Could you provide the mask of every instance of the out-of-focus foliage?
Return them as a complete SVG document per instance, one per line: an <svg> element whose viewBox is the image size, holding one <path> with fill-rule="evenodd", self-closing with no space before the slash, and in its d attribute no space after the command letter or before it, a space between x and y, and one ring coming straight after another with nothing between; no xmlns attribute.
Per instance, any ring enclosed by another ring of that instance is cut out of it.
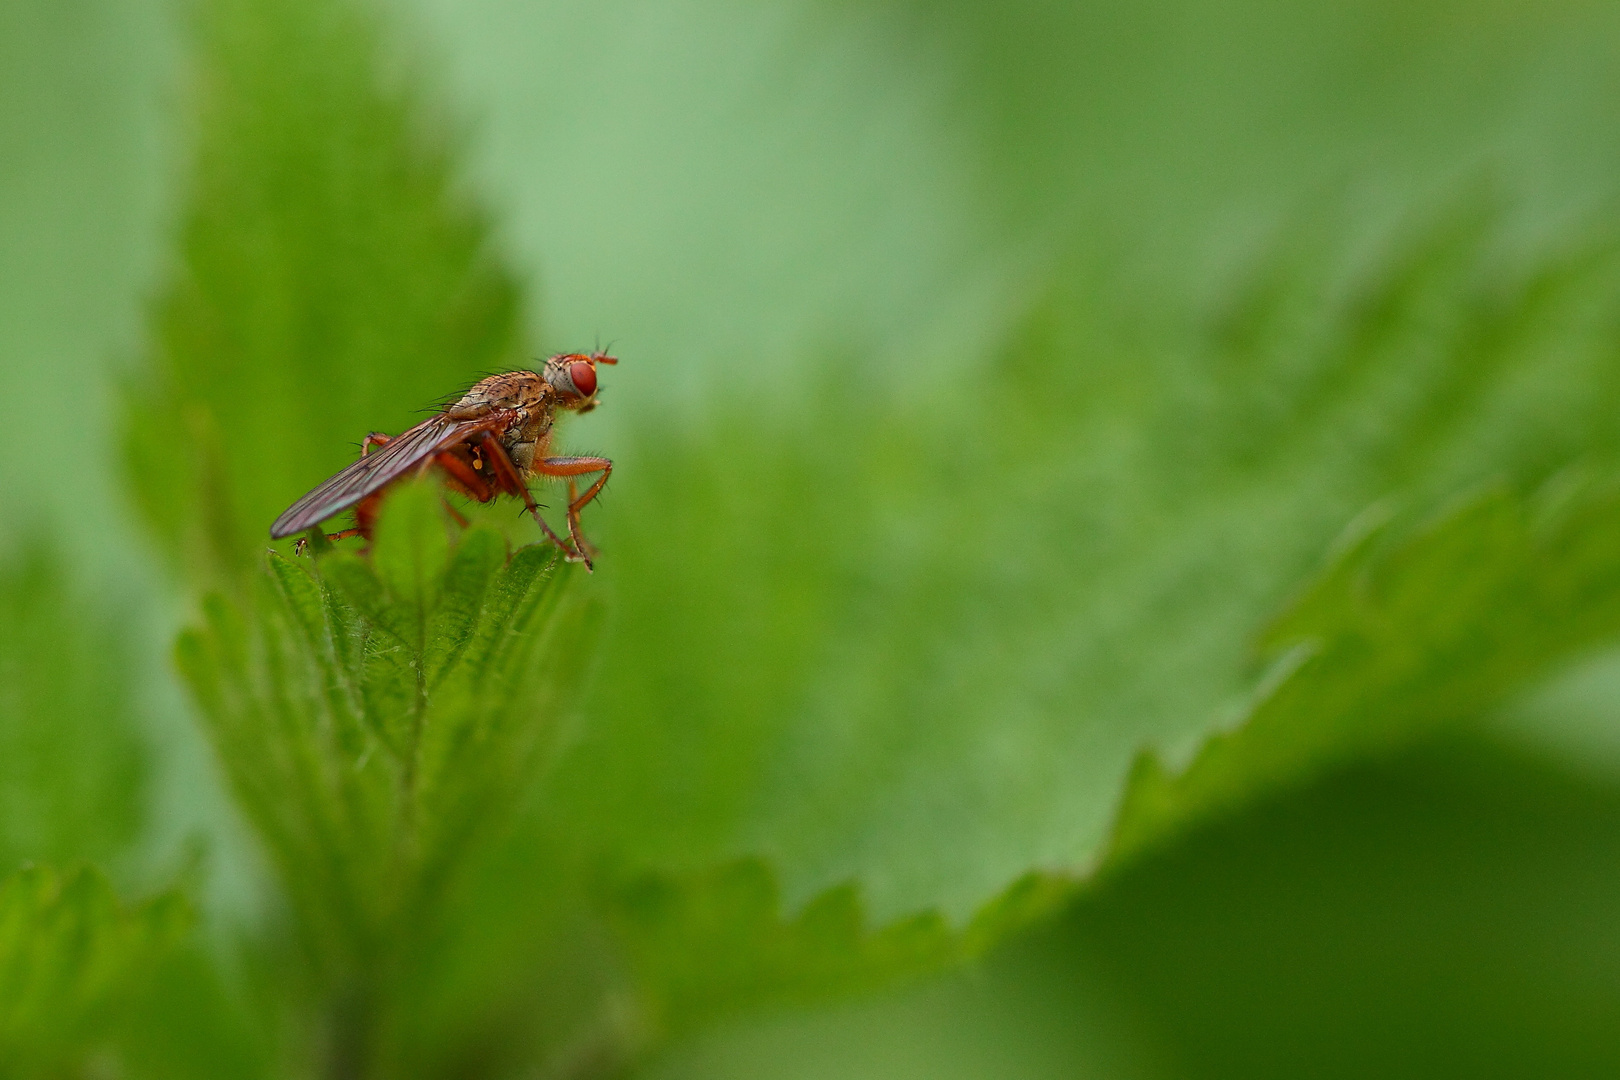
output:
<svg viewBox="0 0 1620 1080"><path fill-rule="evenodd" d="M1264 802L1121 870L1050 926L965 973L905 992L835 1009L771 1017L696 1041L648 1073L659 1080L779 1077L786 1079L973 1077L1247 1078L1266 1077L1601 1076L1620 1058L1615 987L1620 965L1612 924L1620 899L1620 807L1612 786L1577 779L1494 746L1446 740L1398 759L1360 765L1307 789Z"/></svg>
<svg viewBox="0 0 1620 1080"><path fill-rule="evenodd" d="M116 1029L117 1007L133 995L135 987L185 928L189 916L184 904L172 894L133 908L121 905L104 876L87 867L64 873L45 867L29 867L0 879L0 1076L22 1078L69 1075L65 1070L81 1065L89 1052L108 1050Z"/></svg>
<svg viewBox="0 0 1620 1080"><path fill-rule="evenodd" d="M922 1071L1122 1075L1311 1069L1307 1051L1245 1056L1241 991L1177 995L1223 969L1282 986L1288 979L1177 939L1197 971L1133 963L1163 920L1231 914L1183 854L1267 819L1218 820L1495 708L1615 637L1620 304L1609 109L1620 30L1590 6L1177 1L1140 5L567 4L199 0L184 13L174 250L148 258L159 281L140 369L121 377L124 482L189 622L178 656L235 802L271 869L261 918L223 913L128 1000L113 1067L137 1075L608 1076L725 1020L849 994L970 960L1112 871L1062 922L1110 926L1104 943L1049 934L950 983L812 1027L829 1069L884 1074L884 1045ZM374 552L262 557L268 520L347 459L366 430L397 431L481 372L526 363L525 341L582 347L617 338L605 409L560 433L560 450L605 450L620 466L586 525L604 548L595 576L549 567L531 526L495 506L455 540L425 488L392 499ZM148 834L128 689L96 664L94 593L64 604L24 561L0 652L28 752L0 764L0 855L111 859ZM108 489L104 374L61 379L38 360L4 470L59 498L71 463ZM791 1018L774 1035L672 1058L666 1068L765 1075L795 1057ZM479 136L463 144L413 35L434 28ZM1502 1006L1497 1027L1587 1040L1570 1062L1613 1060L1596 1029ZM1376 1017L1384 971L1366 968L1341 1000ZM519 264L541 268L545 330L521 303ZM66 211L18 226L29 268ZM96 98L101 161L131 107ZM95 743L67 786L52 777L75 739ZM111 325L96 299L112 271L85 284L86 326ZM43 161L51 140L25 123L6 136ZM113 518L96 540L137 574ZM1603 1017L1601 977L1568 999ZM1354 878L1365 850L1320 880L1327 892ZM1604 813L1570 813L1573 828L1613 831ZM1613 695L1591 683L1589 712L1613 716ZM141 0L77 0L131 16ZM42 40L56 23L6 16Z"/></svg>
<svg viewBox="0 0 1620 1080"><path fill-rule="evenodd" d="M513 281L489 254L484 221L455 187L442 135L418 115L408 65L396 55L388 75L374 12L350 3L226 1L191 6L190 94L195 134L174 268L152 314L152 356L147 376L132 393L126 429L134 491L150 525L191 571L211 563L239 569L259 546L266 522L299 493L342 465L366 431L407 427L413 412L456 392L481 372L510 369L523 361Z"/></svg>
<svg viewBox="0 0 1620 1080"><path fill-rule="evenodd" d="M1022 1080L1149 1080L1176 1075L1164 1067L1174 1054L1153 1044L1158 1033L1109 987L1100 986L1097 960L1069 928L1073 918L1007 946L993 957L950 976L928 980L921 985L831 1006L793 1011L772 1010L689 1041L641 1074L659 1080L706 1078L712 1080L766 1076L795 1080L867 1076L898 1080L973 1080L984 1077L1016 1077Z"/></svg>
<svg viewBox="0 0 1620 1080"><path fill-rule="evenodd" d="M1620 273L1606 244L1527 259L1503 250L1488 213L1455 210L1353 276L1331 276L1315 235L1259 264L1211 317L1179 329L1104 307L1108 286L1064 268L1006 349L968 385L923 383L906 399L851 400L834 391L783 416L770 408L725 412L698 436L647 430L617 484L608 540L617 605L589 735L559 777L559 810L583 832L628 828L613 839L638 857L697 865L738 851L767 851L781 869L790 904L854 878L880 921L936 905L960 920L1030 868L1086 867L1099 860L1134 756L1146 746L1184 759L1208 731L1237 722L1266 677L1252 651L1268 620L1315 575L1333 538L1371 504L1391 499L1421 519L1477 485L1502 480L1532 486L1580 455L1610 461L1620 389L1612 335ZM1424 601L1467 620L1474 574L1532 575L1540 555L1505 551L1500 571L1457 560ZM1370 649L1406 650L1417 628L1386 623L1368 627ZM1513 650L1532 645L1553 627L1533 620ZM838 385L859 375L854 359L836 364ZM1299 723L1327 723L1312 705Z"/></svg>
<svg viewBox="0 0 1620 1080"><path fill-rule="evenodd" d="M7 4L0 8L0 327L0 398L8 403L11 419L0 438L1 540L15 544L14 530L41 525L41 510L51 510L75 526L56 530L56 543L112 562L131 534L119 511L120 470L109 467L116 458L116 438L108 429L114 390L107 363L133 348L143 331L139 317L141 278L165 239L160 214L166 177L162 154L161 100L154 85L171 58L157 5L140 0Z"/></svg>
<svg viewBox="0 0 1620 1080"><path fill-rule="evenodd" d="M1376 533L1364 537L1267 633L1262 644L1279 652L1283 674L1231 732L1214 735L1186 768L1170 772L1157 757L1145 757L1121 810L1110 856L1127 855L1172 833L1180 822L1240 805L1256 791L1318 775L1359 756L1380 754L1433 733L1436 727L1478 717L1552 666L1612 640L1620 628L1620 567L1613 555L1613 538L1620 530L1620 497L1611 481L1595 488L1588 478L1560 474L1534 502L1496 490L1455 509L1406 542L1381 551Z"/></svg>
<svg viewBox="0 0 1620 1080"><path fill-rule="evenodd" d="M1080 904L1047 947L1067 950L1106 984L1121 986L1135 1016L1180 1075L1212 1077L1295 1076L1600 1076L1620 1061L1620 1007L1613 992L1620 974L1611 916L1620 903L1616 793L1469 740L1429 746L1403 760L1363 764L1308 791L1265 804L1135 867Z"/></svg>
<svg viewBox="0 0 1620 1080"><path fill-rule="evenodd" d="M854 994L972 958L1013 931L1053 912L1069 892L1072 883L1061 877L1031 873L1010 887L965 927L952 927L935 910L875 927L855 885L830 890L797 910L786 909L774 867L752 858L686 876L648 872L627 879L601 897L635 972L648 1017L660 1033L685 1033L736 1014Z"/></svg>
<svg viewBox="0 0 1620 1080"><path fill-rule="evenodd" d="M69 588L59 561L42 546L15 553L0 566L0 874L28 859L62 863L78 859L117 859L139 835L145 814L143 783L147 756L135 701L131 648L121 639L109 615Z"/></svg>

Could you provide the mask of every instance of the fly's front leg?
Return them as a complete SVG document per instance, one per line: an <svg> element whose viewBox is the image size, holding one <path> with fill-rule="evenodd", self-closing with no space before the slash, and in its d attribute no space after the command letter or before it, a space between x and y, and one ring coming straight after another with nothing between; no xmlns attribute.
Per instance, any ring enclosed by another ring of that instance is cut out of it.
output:
<svg viewBox="0 0 1620 1080"><path fill-rule="evenodd" d="M367 433L361 443L362 457L368 456L370 448L385 446L392 441L392 436L378 432Z"/></svg>
<svg viewBox="0 0 1620 1080"><path fill-rule="evenodd" d="M589 545L582 535L579 523L579 511L599 494L611 475L612 463L609 459L593 456L548 457L535 463L535 471L548 476L569 478L569 501L567 515L570 537L581 554L581 559L590 567ZM581 494L576 495L573 478L600 472L596 480Z"/></svg>
<svg viewBox="0 0 1620 1080"><path fill-rule="evenodd" d="M558 537L541 515L537 504L517 468L494 433L486 432L481 437L481 447L495 476L496 482L502 490L523 500L529 512L547 537L561 550L568 561L585 561L588 571L591 567L589 560Z"/></svg>

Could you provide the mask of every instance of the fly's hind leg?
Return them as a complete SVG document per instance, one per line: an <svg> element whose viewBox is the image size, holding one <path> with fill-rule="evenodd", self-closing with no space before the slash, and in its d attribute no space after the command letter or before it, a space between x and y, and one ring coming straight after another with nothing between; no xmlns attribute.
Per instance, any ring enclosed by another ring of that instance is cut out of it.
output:
<svg viewBox="0 0 1620 1080"><path fill-rule="evenodd" d="M485 432L481 440L481 445L500 488L507 493L523 499L528 511L549 540L561 550L568 561L583 561L588 571L592 569L590 560L578 550L569 546L552 530L541 515L537 504L517 468L497 438L491 433Z"/></svg>
<svg viewBox="0 0 1620 1080"><path fill-rule="evenodd" d="M446 451L438 454L434 460L456 487L478 502L487 502L494 497L495 493L484 479L467 463L453 453Z"/></svg>
<svg viewBox="0 0 1620 1080"><path fill-rule="evenodd" d="M434 460L444 472L453 486L459 488L470 497L481 503L489 501L496 495L487 482L467 463L449 450L436 455ZM441 497L441 501L454 520L463 528L468 527L469 522L448 500Z"/></svg>
<svg viewBox="0 0 1620 1080"><path fill-rule="evenodd" d="M364 530L359 527L353 527L333 533L322 535L322 540L328 544L358 536L366 535ZM307 553L310 542L309 536L306 534L295 541L293 551L295 556L301 556Z"/></svg>
<svg viewBox="0 0 1620 1080"><path fill-rule="evenodd" d="M376 504L372 504L361 516L361 507L355 507L355 516L360 524L351 529L341 529L335 533L323 533L328 543L356 536L363 536L367 539L371 539L371 526L376 515ZM394 441L394 436L380 431L370 431L360 442L360 457L367 457L374 447L385 447ZM300 555L309 550L309 536L300 536L293 544L293 554ZM467 525L467 521L462 521L462 525Z"/></svg>
<svg viewBox="0 0 1620 1080"><path fill-rule="evenodd" d="M364 437L361 444L361 457L367 457L372 448L385 446L392 441L392 436L379 432L371 432ZM333 542L359 535L369 536L368 529L364 527L356 527L329 534L323 534L326 542ZM294 556L301 556L306 553L310 542L306 535L295 541L293 550Z"/></svg>

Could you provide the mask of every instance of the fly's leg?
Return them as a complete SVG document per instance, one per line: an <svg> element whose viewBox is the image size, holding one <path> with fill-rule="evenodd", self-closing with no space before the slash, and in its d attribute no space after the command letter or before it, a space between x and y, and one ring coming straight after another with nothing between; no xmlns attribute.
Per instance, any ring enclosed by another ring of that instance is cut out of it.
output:
<svg viewBox="0 0 1620 1080"><path fill-rule="evenodd" d="M457 524L460 528L465 529L469 527L470 523L466 517L462 514L445 498L441 496L441 503L444 509Z"/></svg>
<svg viewBox="0 0 1620 1080"><path fill-rule="evenodd" d="M361 444L361 457L368 456L371 448L385 446L392 441L392 436L379 432L371 432L364 437ZM357 535L367 535L366 530L357 527L325 535L325 539L329 542L350 538ZM295 556L305 555L309 545L308 537L300 537L294 544L293 552Z"/></svg>
<svg viewBox="0 0 1620 1080"><path fill-rule="evenodd" d="M379 490L361 500L354 508L356 526L328 535L327 539L332 542L357 536L361 537L369 544L373 538L374 529L384 492ZM362 457L367 456L371 448L387 445L394 437L378 432L367 433L362 442Z"/></svg>
<svg viewBox="0 0 1620 1080"><path fill-rule="evenodd" d="M599 494L611 475L612 463L609 459L593 456L548 457L535 463L535 471L548 476L569 478L569 500L567 516L570 537L581 554L581 560L590 566L588 542L584 540L579 523L579 511ZM601 474L582 494L576 495L573 478L593 473Z"/></svg>
<svg viewBox="0 0 1620 1080"><path fill-rule="evenodd" d="M589 554L593 557L599 553L598 549L584 538L579 528L577 513L573 509L579 498L577 487L575 480L570 478L567 483L569 506L569 511L566 518L570 531L570 535L577 548Z"/></svg>
<svg viewBox="0 0 1620 1080"><path fill-rule="evenodd" d="M365 531L358 527L353 527L333 533L321 535L326 544L355 537L365 535ZM300 537L295 541L293 552L295 556L301 556L307 553L310 542L308 534Z"/></svg>
<svg viewBox="0 0 1620 1080"><path fill-rule="evenodd" d="M482 435L481 445L500 488L507 493L523 499L528 511L550 541L560 549L568 561L583 561L589 571L591 567L589 559L563 541L550 527L539 512L539 508L518 470L503 447L493 433L487 432Z"/></svg>
<svg viewBox="0 0 1620 1080"><path fill-rule="evenodd" d="M459 487L469 496L481 503L490 501L495 494L486 481L467 463L451 452L446 451L436 455L435 462L447 475L455 485Z"/></svg>
<svg viewBox="0 0 1620 1080"><path fill-rule="evenodd" d="M488 484L471 466L449 451L436 455L435 461L447 475L452 484L460 488L469 496L481 503L490 501L495 494ZM465 516L458 512L447 499L441 499L445 508L461 528L467 528L469 523Z"/></svg>
<svg viewBox="0 0 1620 1080"><path fill-rule="evenodd" d="M359 535L364 538L368 545L372 542L376 525L386 488L372 493L361 500L355 507L355 527L338 535L345 536Z"/></svg>
<svg viewBox="0 0 1620 1080"><path fill-rule="evenodd" d="M454 483L480 502L488 502L494 495L487 483L465 464L452 454L444 453L431 460L445 470ZM371 540L382 492L379 491L361 502L356 508L357 526L324 536L329 543L358 536ZM391 440L389 436L373 433L362 443L362 456L366 455L372 445L384 445ZM441 498L445 509L462 529L469 526L468 519L446 500ZM294 555L303 555L307 549L309 541L302 537L295 542Z"/></svg>

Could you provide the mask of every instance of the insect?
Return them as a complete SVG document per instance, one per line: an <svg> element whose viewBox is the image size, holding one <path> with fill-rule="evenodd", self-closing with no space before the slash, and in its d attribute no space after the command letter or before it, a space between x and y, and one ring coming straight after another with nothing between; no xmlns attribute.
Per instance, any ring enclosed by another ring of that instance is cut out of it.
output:
<svg viewBox="0 0 1620 1080"><path fill-rule="evenodd" d="M274 540L300 533L345 510L354 509L356 526L328 536L332 541L358 535L370 540L382 498L394 481L438 467L448 486L484 503L503 493L520 498L544 533L568 558L592 569L592 550L579 529L579 511L600 493L611 473L613 462L602 456L547 456L556 412L563 410L586 413L598 405L596 364L616 364L616 358L597 352L559 354L548 359L541 371L518 371L486 377L449 407L398 436L371 433L363 440L360 458L298 500L274 521L269 534ZM566 516L569 541L565 543L546 523L525 481L533 475L567 478L569 498ZM599 474L581 494L576 487L576 478Z"/></svg>

